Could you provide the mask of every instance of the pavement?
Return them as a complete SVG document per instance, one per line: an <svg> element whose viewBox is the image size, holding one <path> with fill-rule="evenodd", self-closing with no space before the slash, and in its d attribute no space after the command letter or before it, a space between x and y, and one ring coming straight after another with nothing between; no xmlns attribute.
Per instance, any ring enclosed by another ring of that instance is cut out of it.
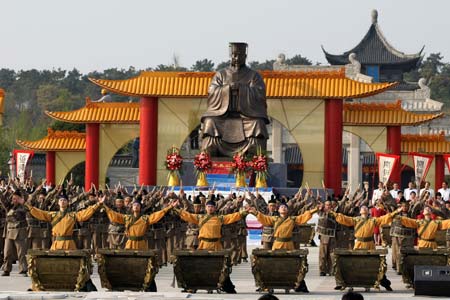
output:
<svg viewBox="0 0 450 300"><path fill-rule="evenodd" d="M84 293L70 292L25 292L31 285L30 278L19 275L15 264L10 277L0 277L0 300L66 299L71 300L77 299L102 300L134 300L149 299L160 300L195 299L203 300L210 299L237 299L254 300L259 298L262 294L255 292L255 285L254 278L251 272L251 266L249 262L233 267L231 278L236 287L238 294L208 294L204 291L199 291L195 294L181 293L179 288L171 288L173 277L173 269L171 265L161 268L156 277L156 281L158 289L158 293L147 293L127 291L123 292L110 292L102 288L96 265L94 269L92 279L99 292ZM275 295L280 299L306 299L310 300L319 299L340 300L344 292L334 290L335 284L334 276L327 276L323 277L319 276L318 259L318 247L308 247L309 253L308 257L309 271L305 278L310 294L296 293L285 294L283 290L276 290ZM406 288L402 281L401 276L397 275L391 267L390 248L387 259L388 265L387 277L391 280L394 292L387 292L382 288L380 292L374 291L366 292L362 289L355 288L355 291L363 293L364 299L388 299L393 300L414 298L415 300L428 299L433 299L437 297L424 297L414 296L414 291ZM257 246L251 245L248 253Z"/></svg>

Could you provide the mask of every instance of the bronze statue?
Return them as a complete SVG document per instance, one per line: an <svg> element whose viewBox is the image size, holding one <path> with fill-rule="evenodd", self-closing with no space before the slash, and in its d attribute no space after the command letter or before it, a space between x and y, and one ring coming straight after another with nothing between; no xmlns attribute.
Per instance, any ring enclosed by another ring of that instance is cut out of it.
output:
<svg viewBox="0 0 450 300"><path fill-rule="evenodd" d="M237 152L247 152L254 153L259 146L265 151L269 135L266 126L270 122L267 113L266 92L264 83L260 74L246 66L247 48L247 43L230 43L231 66L218 71L214 76L209 87L207 111L203 115L201 119L202 125L202 148L207 150L213 156L232 156Z"/></svg>

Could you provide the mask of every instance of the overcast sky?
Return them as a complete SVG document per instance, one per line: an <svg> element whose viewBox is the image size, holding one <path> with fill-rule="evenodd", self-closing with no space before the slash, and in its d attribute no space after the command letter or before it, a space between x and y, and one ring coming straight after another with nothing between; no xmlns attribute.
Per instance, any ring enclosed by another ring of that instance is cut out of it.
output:
<svg viewBox="0 0 450 300"><path fill-rule="evenodd" d="M0 68L21 69L51 69L56 68L69 69L76 68L85 73L96 70L101 71L108 68L127 68L131 66L142 69L172 62L174 54L179 57L181 65L189 68L196 60L208 58L217 63L228 60L228 41L244 41L249 43L249 60L274 59L281 51L290 57L296 54L306 56L314 62L326 63L320 45L332 53L341 53L355 46L362 38L371 24L371 9L377 9L379 13L378 21L388 41L398 50L409 54L418 52L424 44L426 53L441 52L445 61L450 61L450 1L440 0L363 0L226 0L222 1L210 0L121 0L0 0Z"/></svg>

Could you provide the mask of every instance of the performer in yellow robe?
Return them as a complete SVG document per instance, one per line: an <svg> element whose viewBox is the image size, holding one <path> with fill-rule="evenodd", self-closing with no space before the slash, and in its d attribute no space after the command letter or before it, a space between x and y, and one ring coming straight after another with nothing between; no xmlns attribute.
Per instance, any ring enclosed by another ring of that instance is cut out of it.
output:
<svg viewBox="0 0 450 300"><path fill-rule="evenodd" d="M299 225L304 224L309 221L314 213L319 210L315 208L297 216L288 216L288 206L283 203L278 207L279 216L271 216L265 215L258 211L254 208L249 208L250 212L255 215L260 223L265 226L273 226L274 234L274 242L271 250L283 249L288 250L294 250L295 248L292 239L292 234L295 224ZM299 285L300 286L295 287L295 291L300 292L309 293L305 280L302 280Z"/></svg>
<svg viewBox="0 0 450 300"><path fill-rule="evenodd" d="M437 248L437 244L435 240L435 237L438 230L445 230L450 228L450 219L446 220L435 220L431 219L431 211L429 207L425 207L423 213L425 219L413 219L406 217L400 217L403 226L413 228L417 228L418 236L418 248L430 248L435 249Z"/></svg>
<svg viewBox="0 0 450 300"><path fill-rule="evenodd" d="M156 223L163 218L165 214L174 207L171 205L161 210L149 215L141 215L141 205L139 201L134 201L132 207L132 214L128 215L115 212L104 203L105 197L98 201L104 205L107 215L111 222L117 223L125 225L125 233L127 237L127 241L125 245L125 249L144 250L148 250L148 244L146 235L149 225Z"/></svg>
<svg viewBox="0 0 450 300"><path fill-rule="evenodd" d="M182 220L191 223L199 225L199 245L197 250L206 250L217 251L223 249L221 241L221 233L222 225L225 225L233 223L245 218L248 213L246 211L223 215L216 215L216 205L214 201L208 201L205 206L206 214L193 214L181 209L176 210ZM235 287L228 276L224 282L222 288L226 293L236 293ZM178 204L177 200L176 204Z"/></svg>
<svg viewBox="0 0 450 300"><path fill-rule="evenodd" d="M72 212L68 211L68 198L64 194L59 197L58 203L60 211L56 212L44 211L32 206L28 203L24 203L25 207L29 210L30 214L35 218L42 221L51 222L52 228L52 235L54 239L50 250L76 250L77 248L73 236L73 229L77 221L78 222L85 222L90 218L101 205L98 203L83 210L76 212Z"/></svg>
<svg viewBox="0 0 450 300"><path fill-rule="evenodd" d="M194 214L190 213L185 210L177 210L180 218L186 222L196 224L199 226L199 236L198 234L199 243L198 250L208 250L217 251L223 249L221 241L222 235L221 233L222 225L227 225L239 221L247 215L246 211L231 213L233 214L221 215L215 215L216 207L214 202L211 201L206 204L206 214Z"/></svg>
<svg viewBox="0 0 450 300"><path fill-rule="evenodd" d="M292 241L292 234L295 224L299 225L307 223L318 210L317 208L307 211L301 215L295 216L288 216L288 209L287 205L281 204L278 210L280 216L269 216L257 211L254 208L250 210L257 218L260 223L265 226L273 226L274 234L273 232L274 240L272 250L282 249L291 250L295 250L294 245Z"/></svg>
<svg viewBox="0 0 450 300"><path fill-rule="evenodd" d="M352 217L346 216L340 213L336 213L332 211L329 213L335 216L336 222L348 227L354 226L354 233L356 240L354 247L354 249L360 249L373 250L375 249L374 236L374 229L382 225L391 223L393 218L398 212L396 211L378 218L373 218L368 216L369 212L367 206L362 206L360 209L360 216L356 217Z"/></svg>
<svg viewBox="0 0 450 300"><path fill-rule="evenodd" d="M374 229L375 227L390 223L395 216L400 210L395 211L389 214L376 218L369 217L369 209L365 206L360 207L360 216L356 217L352 217L346 216L340 213L336 213L333 211L328 212L334 216L337 222L345 226L354 226L354 233L356 240L354 247L356 249L375 250L374 235ZM385 274L380 281L380 285L384 287L387 291L392 291L391 282L386 278ZM338 289L341 287L338 286L334 289Z"/></svg>

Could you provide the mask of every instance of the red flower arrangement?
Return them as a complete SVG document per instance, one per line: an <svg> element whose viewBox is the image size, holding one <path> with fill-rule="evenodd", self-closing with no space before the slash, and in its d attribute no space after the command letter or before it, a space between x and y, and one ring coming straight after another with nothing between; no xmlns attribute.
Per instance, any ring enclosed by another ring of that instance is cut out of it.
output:
<svg viewBox="0 0 450 300"><path fill-rule="evenodd" d="M205 173L212 168L212 162L210 156L206 151L202 150L199 154L195 155L194 160L194 165L196 169L196 172L201 172Z"/></svg>
<svg viewBox="0 0 450 300"><path fill-rule="evenodd" d="M233 157L232 167L232 171L235 173L245 173L249 168L249 163L247 159L245 157L243 153L239 153L238 151Z"/></svg>
<svg viewBox="0 0 450 300"><path fill-rule="evenodd" d="M179 153L180 151L179 149L173 146L167 152L166 160L165 165L167 170L171 172L179 172L182 166L183 160L183 159Z"/></svg>
<svg viewBox="0 0 450 300"><path fill-rule="evenodd" d="M254 155L251 162L251 166L252 170L256 173L256 176L260 178L267 179L268 175L268 159L266 155L261 152L263 151L258 151L257 155Z"/></svg>

